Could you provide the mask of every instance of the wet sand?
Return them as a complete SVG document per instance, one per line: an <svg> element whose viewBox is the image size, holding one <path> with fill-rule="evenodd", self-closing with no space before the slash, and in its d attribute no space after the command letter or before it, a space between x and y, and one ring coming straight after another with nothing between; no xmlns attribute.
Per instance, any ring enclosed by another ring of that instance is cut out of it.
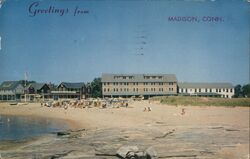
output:
<svg viewBox="0 0 250 159"><path fill-rule="evenodd" d="M51 136L47 138L42 138L16 147L0 150L2 157L7 158L50 158L54 155L62 155L64 158L117 158L113 155L122 146L127 145L138 146L139 150L144 150L149 147L153 147L160 158L217 158L234 159L236 158L249 159L249 121L250 107L215 107L211 106L207 107L201 106L170 106L157 103L150 103L147 101L136 102L130 103L128 108L121 107L119 108L111 108L101 109L96 107L80 109L78 108L70 108L66 111L62 108L55 108L41 107L40 104L33 104L18 106L11 106L8 104L0 103L0 114L11 115L40 116L38 117L54 118L64 120L74 130L83 130L78 132L73 136L61 137ZM150 106L152 111L143 112L144 108ZM185 110L185 114L181 115L183 107ZM107 157L106 154L112 154Z"/></svg>

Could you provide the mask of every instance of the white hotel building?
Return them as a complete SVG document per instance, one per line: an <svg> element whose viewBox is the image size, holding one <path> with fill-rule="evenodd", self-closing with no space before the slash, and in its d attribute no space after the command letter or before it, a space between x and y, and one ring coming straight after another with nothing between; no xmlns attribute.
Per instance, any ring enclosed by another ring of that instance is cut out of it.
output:
<svg viewBox="0 0 250 159"><path fill-rule="evenodd" d="M196 96L213 97L232 98L232 97L234 94L234 86L230 83L189 83L183 82L185 83L178 83L178 93L179 95L188 96Z"/></svg>

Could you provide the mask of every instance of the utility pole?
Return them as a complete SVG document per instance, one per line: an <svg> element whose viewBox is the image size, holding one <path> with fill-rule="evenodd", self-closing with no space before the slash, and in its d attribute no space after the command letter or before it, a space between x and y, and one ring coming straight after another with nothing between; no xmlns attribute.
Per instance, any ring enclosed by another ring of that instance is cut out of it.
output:
<svg viewBox="0 0 250 159"><path fill-rule="evenodd" d="M24 77L24 88L25 86L24 90L25 102L26 104L26 88L27 82L26 84L27 80L28 76L27 78L27 72L25 72Z"/></svg>

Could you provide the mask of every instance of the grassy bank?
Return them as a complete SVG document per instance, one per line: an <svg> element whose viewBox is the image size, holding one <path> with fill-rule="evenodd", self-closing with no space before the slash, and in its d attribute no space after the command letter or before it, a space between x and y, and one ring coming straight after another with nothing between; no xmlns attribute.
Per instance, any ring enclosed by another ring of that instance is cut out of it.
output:
<svg viewBox="0 0 250 159"><path fill-rule="evenodd" d="M161 101L159 102L163 104L174 105L184 105L189 106L187 105L196 106L248 106L249 108L250 104L250 98L234 98L230 99L224 98L217 98L203 97L199 97L181 96L164 96L162 97L154 97L150 99L153 101Z"/></svg>

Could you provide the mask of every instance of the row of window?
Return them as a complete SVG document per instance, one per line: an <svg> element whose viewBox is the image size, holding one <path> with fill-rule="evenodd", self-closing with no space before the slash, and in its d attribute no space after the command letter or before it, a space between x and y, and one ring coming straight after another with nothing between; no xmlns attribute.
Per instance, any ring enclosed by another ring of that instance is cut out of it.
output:
<svg viewBox="0 0 250 159"><path fill-rule="evenodd" d="M114 76L114 79L133 79L135 77L131 76Z"/></svg>
<svg viewBox="0 0 250 159"><path fill-rule="evenodd" d="M231 92L232 94L233 90L234 89L217 89L214 91L218 93L219 92ZM181 94L183 91L183 93L187 93L188 91L189 90L187 89L183 88L185 89L180 89ZM201 92L201 88L197 89L194 89L195 94L197 92ZM205 89L205 92L212 92L212 89ZM189 89L192 93L193 89Z"/></svg>
<svg viewBox="0 0 250 159"><path fill-rule="evenodd" d="M154 92L158 89L154 88L149 88L151 89L147 88L144 88L144 92L148 92L149 91ZM159 92L163 92L165 90L163 88L159 88L158 90ZM173 88L170 88L166 89L166 91L174 91L174 89Z"/></svg>
<svg viewBox="0 0 250 159"><path fill-rule="evenodd" d="M129 88L115 88L111 89L107 88L104 88L103 91L106 92L111 92L109 91L118 92L120 91L121 92L128 92L129 90ZM143 91L145 92L152 91L150 92L154 92L158 89L154 88L144 88ZM138 90L140 89L136 88L131 89L134 91L132 92L138 92ZM173 88L170 88L166 89L166 92L168 90L169 91L174 91L174 89ZM164 90L163 88L159 88L158 91L163 92Z"/></svg>
<svg viewBox="0 0 250 159"><path fill-rule="evenodd" d="M82 89L75 88L77 89L71 88L59 87L58 91L80 91Z"/></svg>
<svg viewBox="0 0 250 159"><path fill-rule="evenodd" d="M162 79L164 77L162 76L144 76L144 79Z"/></svg>
<svg viewBox="0 0 250 159"><path fill-rule="evenodd" d="M114 79L134 79L134 76L114 76ZM163 79L163 76L144 76L144 79Z"/></svg>
<svg viewBox="0 0 250 159"><path fill-rule="evenodd" d="M229 96L227 95L222 95L223 98L229 98Z"/></svg>
<svg viewBox="0 0 250 159"><path fill-rule="evenodd" d="M146 92L150 90L149 88L144 88L144 92ZM155 89L155 88L151 88L151 92L156 90Z"/></svg>
<svg viewBox="0 0 250 159"><path fill-rule="evenodd" d="M0 90L0 92L14 92L15 90L14 91L10 90Z"/></svg>
<svg viewBox="0 0 250 159"><path fill-rule="evenodd" d="M109 84L118 85L116 86L121 85L137 85L140 83L136 82L129 82L131 83L125 82L104 82L103 85L111 85ZM144 82L143 85L164 85L162 84L174 85L174 82L165 83L161 82Z"/></svg>
<svg viewBox="0 0 250 159"><path fill-rule="evenodd" d="M15 100L15 95L0 95L0 100Z"/></svg>
<svg viewBox="0 0 250 159"><path fill-rule="evenodd" d="M113 90L113 92L117 92L122 91L120 92L124 91L122 92L128 92L129 90L129 88L122 88L124 89L120 88L121 89L115 88L111 89L107 88L108 89L104 88L103 91L106 92L111 92L109 91ZM138 91L138 87L136 90L134 87L133 91Z"/></svg>

